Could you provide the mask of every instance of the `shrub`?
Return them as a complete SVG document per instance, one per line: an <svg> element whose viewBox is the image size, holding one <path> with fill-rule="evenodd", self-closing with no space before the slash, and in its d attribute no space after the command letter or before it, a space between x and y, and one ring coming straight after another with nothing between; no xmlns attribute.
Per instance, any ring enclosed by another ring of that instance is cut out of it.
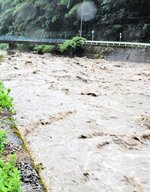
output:
<svg viewBox="0 0 150 192"><path fill-rule="evenodd" d="M0 191L3 192L19 192L21 187L20 172L16 166L16 155L14 154L12 154L7 157L5 157L5 160L1 158L3 157L0 158ZM1 130L0 133L0 156L1 156L4 149L4 148L7 143L6 132Z"/></svg>
<svg viewBox="0 0 150 192"><path fill-rule="evenodd" d="M16 166L16 155L12 154L14 155L9 155L8 160L2 160L4 159L0 158L0 191L3 192L19 192L21 187L20 172Z"/></svg>
<svg viewBox="0 0 150 192"><path fill-rule="evenodd" d="M37 45L32 49L35 51L36 51L41 54L43 49L44 45Z"/></svg>
<svg viewBox="0 0 150 192"><path fill-rule="evenodd" d="M12 101L13 103L13 99L9 96L9 94L11 90L10 89L6 89L4 86L3 82L0 81L0 108L1 112L3 109L7 109L8 111L13 113L14 111L14 107Z"/></svg>
<svg viewBox="0 0 150 192"><path fill-rule="evenodd" d="M46 45L45 45L42 50L43 53L49 53L50 51L50 46Z"/></svg>
<svg viewBox="0 0 150 192"><path fill-rule="evenodd" d="M5 50L9 48L9 44L3 43L1 44L0 45L0 49Z"/></svg>
<svg viewBox="0 0 150 192"><path fill-rule="evenodd" d="M85 39L81 37L75 36L77 37L75 37L70 40L66 40L64 43L59 45L58 48L59 46L59 51L62 53L71 53L71 52L75 53L82 52L83 50L83 46Z"/></svg>
<svg viewBox="0 0 150 192"><path fill-rule="evenodd" d="M4 161L3 159L0 159L0 191L5 192L19 192L21 187L20 173L16 166L16 163L12 160L14 160L14 155L10 155L8 161Z"/></svg>
<svg viewBox="0 0 150 192"><path fill-rule="evenodd" d="M4 148L7 143L7 141L6 132L2 130L0 132L0 154L3 152Z"/></svg>
<svg viewBox="0 0 150 192"><path fill-rule="evenodd" d="M43 49L43 53L51 53L55 51L56 50L56 46L54 45L45 45Z"/></svg>
<svg viewBox="0 0 150 192"><path fill-rule="evenodd" d="M54 52L56 48L55 45L36 45L33 49L33 50L38 52L40 54L46 53L50 53Z"/></svg>

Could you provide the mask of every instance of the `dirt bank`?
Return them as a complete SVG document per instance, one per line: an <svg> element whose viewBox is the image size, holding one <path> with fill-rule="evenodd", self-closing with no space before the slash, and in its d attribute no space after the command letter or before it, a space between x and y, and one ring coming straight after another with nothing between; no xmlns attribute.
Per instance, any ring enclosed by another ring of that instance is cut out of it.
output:
<svg viewBox="0 0 150 192"><path fill-rule="evenodd" d="M40 163L41 167L41 173L49 192L126 192L150 192L150 156L149 152L150 144L150 65L140 63L108 62L104 60L93 60L85 58L74 58L72 59L47 55L42 56L26 53L21 53L7 58L0 66L0 75L6 86L12 87L12 94L15 99L17 114L17 125L29 148L36 163Z"/></svg>

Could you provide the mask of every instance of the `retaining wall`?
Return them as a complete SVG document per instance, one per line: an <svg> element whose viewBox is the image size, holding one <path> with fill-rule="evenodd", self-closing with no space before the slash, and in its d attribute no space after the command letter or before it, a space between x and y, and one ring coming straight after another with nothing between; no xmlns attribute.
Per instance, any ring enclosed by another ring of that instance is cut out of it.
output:
<svg viewBox="0 0 150 192"><path fill-rule="evenodd" d="M100 46L86 45L85 48L85 54L87 57L94 58L99 58L108 60L113 61L125 61L141 63L150 63L150 48L146 48L124 47Z"/></svg>

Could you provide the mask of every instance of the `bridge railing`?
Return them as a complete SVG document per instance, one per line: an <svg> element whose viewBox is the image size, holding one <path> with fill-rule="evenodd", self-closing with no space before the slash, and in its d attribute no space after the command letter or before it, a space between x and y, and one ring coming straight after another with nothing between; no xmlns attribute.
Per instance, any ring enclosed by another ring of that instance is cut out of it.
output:
<svg viewBox="0 0 150 192"><path fill-rule="evenodd" d="M5 35L1 35L0 38L0 42L7 43L27 43L42 44L57 44L62 43L66 40L64 39L42 38L34 38L24 37L20 37ZM83 43L89 45L93 45L110 46L115 46L119 47L123 46L124 47L139 47L143 48L150 47L150 43L146 43L130 42L125 42L109 41L95 41L87 40Z"/></svg>
<svg viewBox="0 0 150 192"><path fill-rule="evenodd" d="M61 39L45 38L34 38L24 37L8 36L2 35L4 36L0 36L0 41L7 42L5 43L9 42L7 43L11 42L15 42L22 43L20 42L24 43L23 42L39 43L44 43L42 44L49 43L62 43L66 40L65 39Z"/></svg>

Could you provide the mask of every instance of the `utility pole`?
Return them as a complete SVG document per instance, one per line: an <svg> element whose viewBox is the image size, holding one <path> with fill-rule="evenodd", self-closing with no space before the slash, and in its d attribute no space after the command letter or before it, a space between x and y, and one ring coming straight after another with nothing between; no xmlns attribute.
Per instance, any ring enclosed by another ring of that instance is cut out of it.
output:
<svg viewBox="0 0 150 192"><path fill-rule="evenodd" d="M82 37L83 24L83 4L82 2L81 9L81 15L80 28L80 37Z"/></svg>

